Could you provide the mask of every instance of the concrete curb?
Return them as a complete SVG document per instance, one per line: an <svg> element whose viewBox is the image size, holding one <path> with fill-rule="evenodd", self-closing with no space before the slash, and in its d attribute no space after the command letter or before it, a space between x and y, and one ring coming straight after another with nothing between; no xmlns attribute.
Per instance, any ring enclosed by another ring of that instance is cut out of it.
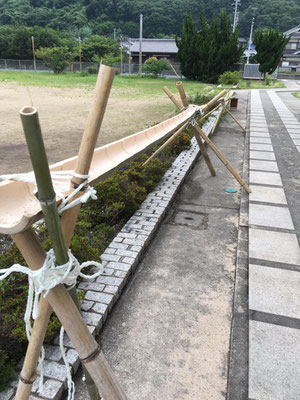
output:
<svg viewBox="0 0 300 400"><path fill-rule="evenodd" d="M98 335L105 321L137 266L142 256L167 212L171 206L179 189L195 163L200 152L195 138L193 138L190 149L182 152L176 159L158 184L155 190L149 194L141 206L127 222L122 229L109 245L101 256L105 269L104 274L93 281L83 281L78 285L78 290L87 290L82 305L82 315L89 329L94 336ZM44 387L41 393L38 393L38 380L35 382L30 400L46 399L51 400L57 400L61 398L66 387L66 372L59 349L59 338L55 337L54 344L45 346L46 355L44 365ZM80 358L66 334L64 341L67 358L72 368L73 376L77 371L80 364ZM10 383L10 387L5 391L0 393L0 400L13 400L18 382L18 378ZM216 117L220 111L218 111L207 121L203 127L204 132L209 135L213 126ZM23 360L17 365L21 369Z"/></svg>

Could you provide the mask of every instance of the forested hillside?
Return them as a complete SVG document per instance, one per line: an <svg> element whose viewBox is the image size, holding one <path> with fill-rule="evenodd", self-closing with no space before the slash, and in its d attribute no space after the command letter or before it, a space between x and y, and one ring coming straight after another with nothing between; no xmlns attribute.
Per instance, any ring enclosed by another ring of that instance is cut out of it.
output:
<svg viewBox="0 0 300 400"><path fill-rule="evenodd" d="M113 29L117 28L117 33L134 37L138 36L139 28L139 14L144 13L144 37L158 37L162 35L180 34L184 14L191 13L197 23L201 7L208 19L222 8L226 9L229 13L233 12L232 0L116 0L0 0L0 25L23 24L29 26L38 25L72 32L77 35L87 36L92 33L104 35L112 35ZM300 24L300 0L241 0L239 33L243 36L248 36L253 12L253 7L257 8L257 13L256 27L274 27L284 31Z"/></svg>

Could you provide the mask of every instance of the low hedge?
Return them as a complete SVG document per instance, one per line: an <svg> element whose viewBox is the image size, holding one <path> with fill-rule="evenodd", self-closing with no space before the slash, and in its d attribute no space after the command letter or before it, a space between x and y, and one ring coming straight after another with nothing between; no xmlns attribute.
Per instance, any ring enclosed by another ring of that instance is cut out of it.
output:
<svg viewBox="0 0 300 400"><path fill-rule="evenodd" d="M144 155L137 160L130 163L128 168L115 172L112 176L96 185L98 200L89 202L82 206L70 247L75 256L82 262L88 259L99 260L102 253L127 220L131 217L162 177L173 161L181 151L190 147L191 134L187 131L180 136L160 156L143 168L142 164L150 155ZM0 283L0 390L3 390L14 374L16 364L24 354L27 344L23 318L26 305L28 283L24 275L14 273ZM0 268L6 268L15 263L26 264L22 256L15 245L11 243L0 255ZM58 332L60 325L57 319L53 314L46 335L46 342L51 342ZM40 225L37 229L46 251L50 248L50 243L45 226Z"/></svg>

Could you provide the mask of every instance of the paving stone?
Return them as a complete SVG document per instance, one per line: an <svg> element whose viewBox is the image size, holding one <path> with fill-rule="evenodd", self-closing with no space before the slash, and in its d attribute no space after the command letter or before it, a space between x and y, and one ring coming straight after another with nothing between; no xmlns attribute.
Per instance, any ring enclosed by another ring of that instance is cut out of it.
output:
<svg viewBox="0 0 300 400"><path fill-rule="evenodd" d="M298 146L300 145L300 138L297 140L298 139L294 140L293 139L294 144Z"/></svg>
<svg viewBox="0 0 300 400"><path fill-rule="evenodd" d="M145 239L141 240L142 239L124 239L124 243L129 244L127 245L132 245L143 246L145 242Z"/></svg>
<svg viewBox="0 0 300 400"><path fill-rule="evenodd" d="M257 225L282 229L292 229L293 231L294 227L288 207L279 207L267 205L253 204L250 203L249 208L249 225Z"/></svg>
<svg viewBox="0 0 300 400"><path fill-rule="evenodd" d="M255 151L250 151L250 159L270 160L272 161L276 160L275 158L275 154L271 152Z"/></svg>
<svg viewBox="0 0 300 400"><path fill-rule="evenodd" d="M128 257L124 257L122 261L125 263L132 265L136 260L136 258Z"/></svg>
<svg viewBox="0 0 300 400"><path fill-rule="evenodd" d="M55 361L59 362L62 357L61 352L59 347L51 345L44 345L45 353L45 355L46 359L53 360L51 361Z"/></svg>
<svg viewBox="0 0 300 400"><path fill-rule="evenodd" d="M300 254L299 247L296 235L291 233L276 232L259 229L255 229L249 228L249 257L259 259L289 264L300 265Z"/></svg>
<svg viewBox="0 0 300 400"><path fill-rule="evenodd" d="M266 151L273 151L273 146L270 144L253 143L250 143L250 148L251 150Z"/></svg>
<svg viewBox="0 0 300 400"><path fill-rule="evenodd" d="M135 258L137 254L135 251L130 250L130 251L128 250L118 249L116 253L121 256L126 257L131 257Z"/></svg>
<svg viewBox="0 0 300 400"><path fill-rule="evenodd" d="M125 238L131 238L133 239L137 237L137 235L132 233L129 233L121 232L117 235L120 237Z"/></svg>
<svg viewBox="0 0 300 400"><path fill-rule="evenodd" d="M88 311L93 307L94 303L95 302L89 301L84 300L81 304L81 310L86 311Z"/></svg>
<svg viewBox="0 0 300 400"><path fill-rule="evenodd" d="M125 278L127 274L127 272L123 271L115 271L115 276L122 278Z"/></svg>
<svg viewBox="0 0 300 400"><path fill-rule="evenodd" d="M109 264L110 268L114 270L119 270L128 271L130 269L130 265L126 263L118 262L119 263L112 262L110 263Z"/></svg>
<svg viewBox="0 0 300 400"><path fill-rule="evenodd" d="M254 321L250 321L249 381L249 398L260 400L295 400L299 399L300 387L299 373L300 367L300 360L299 356L300 348L300 330Z"/></svg>
<svg viewBox="0 0 300 400"><path fill-rule="evenodd" d="M127 249L128 247L128 245L127 244L123 242L123 243L112 242L111 244L110 242L109 248L120 249Z"/></svg>
<svg viewBox="0 0 300 400"><path fill-rule="evenodd" d="M116 255L106 254L105 253L101 255L101 260L112 261L116 261L116 262L120 260L121 257L118 255Z"/></svg>
<svg viewBox="0 0 300 400"><path fill-rule="evenodd" d="M285 194L283 189L281 188L276 188L264 186L260 186L252 185L251 186L252 193L249 194L249 200L252 201L264 202L268 203L287 204L287 202Z"/></svg>
<svg viewBox="0 0 300 400"><path fill-rule="evenodd" d="M250 137L265 137L269 138L270 136L269 132L267 131L263 132L259 132L255 130L251 129L253 130L250 130Z"/></svg>
<svg viewBox="0 0 300 400"><path fill-rule="evenodd" d="M106 315L106 314L108 310L108 305L103 303L94 303L94 305L93 310L98 313L100 313L104 315Z"/></svg>
<svg viewBox="0 0 300 400"><path fill-rule="evenodd" d="M88 300L90 300L103 303L108 304L111 302L113 296L108 294L95 292L91 291L87 291L85 298Z"/></svg>
<svg viewBox="0 0 300 400"><path fill-rule="evenodd" d="M84 320L87 325L91 325L97 327L101 324L102 317L100 314L91 312L82 312L82 316Z"/></svg>
<svg viewBox="0 0 300 400"><path fill-rule="evenodd" d="M108 286L105 286L104 292L106 293L115 294L117 293L119 289L118 286L106 285Z"/></svg>
<svg viewBox="0 0 300 400"><path fill-rule="evenodd" d="M116 249L112 247L109 247L105 249L105 254L115 254L116 250Z"/></svg>
<svg viewBox="0 0 300 400"><path fill-rule="evenodd" d="M44 397L50 400L57 400L60 398L63 391L64 387L63 383L56 380L50 379L48 379L44 384L41 392L37 393L42 397Z"/></svg>
<svg viewBox="0 0 300 400"><path fill-rule="evenodd" d="M260 184L273 185L278 186L282 186L282 181L279 173L274 172L270 172L254 171L250 170L249 175L249 179L250 183Z"/></svg>
<svg viewBox="0 0 300 400"><path fill-rule="evenodd" d="M270 138L266 138L262 137L263 138L257 137L251 137L250 139L250 143L257 143L272 144L271 140Z"/></svg>
<svg viewBox="0 0 300 400"><path fill-rule="evenodd" d="M5 390L0 392L0 400L11 400L15 390L13 388L9 388Z"/></svg>
<svg viewBox="0 0 300 400"><path fill-rule="evenodd" d="M83 281L79 283L78 288L81 290L87 290L100 291L100 292L104 289L104 285L101 284L96 282Z"/></svg>
<svg viewBox="0 0 300 400"><path fill-rule="evenodd" d="M97 278L97 282L98 281L105 285L111 285L118 286L122 283L122 279L114 277L113 276L109 277L107 277L101 276ZM123 269L127 271L130 267L127 269ZM121 270L123 270L120 268L116 268ZM128 267L128 264L124 264L127 265Z"/></svg>
<svg viewBox="0 0 300 400"><path fill-rule="evenodd" d="M258 132L268 132L268 128L267 125L262 127L256 126L250 126L250 130Z"/></svg>
<svg viewBox="0 0 300 400"><path fill-rule="evenodd" d="M80 359L78 354L76 350L72 349L69 349L66 356L67 358L67 360L72 367L74 373L76 373L79 367L80 363Z"/></svg>
<svg viewBox="0 0 300 400"><path fill-rule="evenodd" d="M44 371L44 376L46 377L55 379L65 383L66 381L66 370L65 365L59 364L57 362L45 360L43 365Z"/></svg>
<svg viewBox="0 0 300 400"><path fill-rule="evenodd" d="M298 134L290 134L291 138L296 139L300 139L300 133Z"/></svg>
<svg viewBox="0 0 300 400"><path fill-rule="evenodd" d="M249 163L249 168L253 170L260 170L272 172L278 172L279 170L276 161L255 160L253 160L252 158Z"/></svg>
<svg viewBox="0 0 300 400"><path fill-rule="evenodd" d="M298 319L300 320L300 294L299 290L300 284L300 272L283 269L267 267L259 265L249 264L249 309Z"/></svg>

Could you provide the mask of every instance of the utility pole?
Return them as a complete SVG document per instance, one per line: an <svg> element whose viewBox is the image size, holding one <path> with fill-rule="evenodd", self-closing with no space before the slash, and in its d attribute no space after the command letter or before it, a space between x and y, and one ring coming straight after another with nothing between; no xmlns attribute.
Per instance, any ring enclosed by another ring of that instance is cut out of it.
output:
<svg viewBox="0 0 300 400"><path fill-rule="evenodd" d="M36 58L35 47L34 36L31 37L32 41L32 48L33 56L34 70L36 73Z"/></svg>
<svg viewBox="0 0 300 400"><path fill-rule="evenodd" d="M252 43L253 31L254 24L255 22L255 17L253 17L252 20L250 34L248 45L248 51L247 60L247 64L249 64L250 55L250 51Z"/></svg>
<svg viewBox="0 0 300 400"><path fill-rule="evenodd" d="M116 42L116 28L114 28L113 33L113 38Z"/></svg>
<svg viewBox="0 0 300 400"><path fill-rule="evenodd" d="M139 73L141 76L142 72L142 46L143 28L143 14L140 14L140 31L139 48Z"/></svg>
<svg viewBox="0 0 300 400"><path fill-rule="evenodd" d="M234 33L238 24L239 14L238 10L238 6L241 4L240 0L235 0L235 3L233 3L235 9L234 14L233 29L233 31Z"/></svg>
<svg viewBox="0 0 300 400"><path fill-rule="evenodd" d="M123 39L121 35L120 38L120 59L121 63L120 68L120 74L122 74L123 68L123 52L122 39Z"/></svg>
<svg viewBox="0 0 300 400"><path fill-rule="evenodd" d="M82 70L82 60L81 45L81 39L79 35L78 39L79 51L79 57L80 69L80 73Z"/></svg>
<svg viewBox="0 0 300 400"><path fill-rule="evenodd" d="M128 41L128 54L129 52L128 56L129 54L128 63L128 72L130 76L131 72L131 38L129 38Z"/></svg>

